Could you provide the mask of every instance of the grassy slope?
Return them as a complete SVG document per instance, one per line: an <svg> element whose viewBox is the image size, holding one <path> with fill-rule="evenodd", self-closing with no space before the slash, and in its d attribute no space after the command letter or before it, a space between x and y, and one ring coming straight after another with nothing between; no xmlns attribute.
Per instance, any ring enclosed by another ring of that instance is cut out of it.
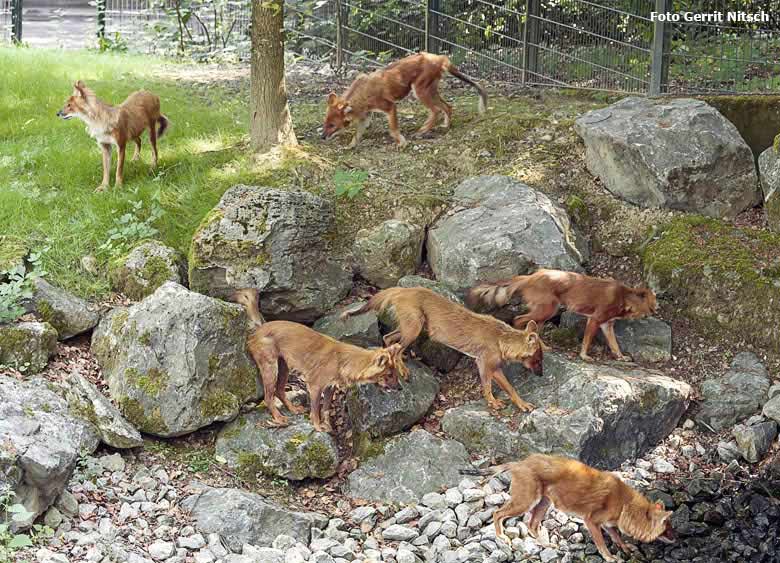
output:
<svg viewBox="0 0 780 563"><path fill-rule="evenodd" d="M159 226L164 240L185 251L190 235L202 216L212 207L226 187L240 179L242 165L226 166L239 157L238 151L219 151L241 140L246 129L247 109L237 100L219 96L219 90L212 90L213 100L200 99L173 83L153 79L152 73L160 63L146 59L84 53L0 48L0 60L4 84L0 91L0 233L22 238L32 247L49 247L44 264L54 280L88 297L105 293L105 279L86 276L77 267L81 256L96 252L118 215L128 210L131 190L138 190L138 197L146 201L159 189L166 216ZM104 99L116 103L135 89L146 88L162 96L164 113L172 120L172 129L160 142L161 166L151 174L148 142L144 147L141 162L126 162L124 190L99 194L93 193L101 178L100 152L80 121L62 121L54 116L72 90L72 82L80 77Z"/></svg>

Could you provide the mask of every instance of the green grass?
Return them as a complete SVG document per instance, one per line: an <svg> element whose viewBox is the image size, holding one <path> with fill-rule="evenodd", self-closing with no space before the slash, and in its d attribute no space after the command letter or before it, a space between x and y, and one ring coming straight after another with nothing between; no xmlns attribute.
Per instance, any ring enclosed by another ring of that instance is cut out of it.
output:
<svg viewBox="0 0 780 563"><path fill-rule="evenodd" d="M163 241L186 252L193 229L230 184L253 179L246 151L235 147L246 138L248 109L239 97L226 95L217 87L196 92L172 81L155 78L163 63L159 60L123 55L0 48L0 66L4 73L0 97L0 234L26 241L32 249L49 247L42 262L53 281L88 298L105 294L108 285L105 276L89 276L78 267L81 257L97 253L118 216L130 209L130 199L142 199L146 205L157 191L166 215L157 223ZM112 189L104 194L93 192L101 179L101 156L94 140L85 133L83 123L75 119L63 122L55 115L70 94L74 80L83 79L104 100L119 104L133 90L146 88L161 96L163 112L171 119L172 128L160 142L160 166L153 174L150 170L150 150L145 135L141 162L126 161L124 189Z"/></svg>

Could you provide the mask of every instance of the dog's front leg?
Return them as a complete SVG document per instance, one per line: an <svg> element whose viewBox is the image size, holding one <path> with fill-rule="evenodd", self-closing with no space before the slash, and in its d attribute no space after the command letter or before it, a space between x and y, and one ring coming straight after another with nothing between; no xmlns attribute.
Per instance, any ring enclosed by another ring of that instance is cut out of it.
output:
<svg viewBox="0 0 780 563"><path fill-rule="evenodd" d="M584 521L586 526L589 531L596 546L603 559L608 562L615 562L617 560L610 552L606 545L600 526L596 525L591 519L587 518Z"/></svg>
<svg viewBox="0 0 780 563"><path fill-rule="evenodd" d="M580 354L580 358L586 361L592 361L592 358L588 354L592 341L599 329L599 323L591 317L589 317L587 323L584 334Z"/></svg>
<svg viewBox="0 0 780 563"><path fill-rule="evenodd" d="M353 137L351 141L347 147L347 149L354 149L361 140L363 135L370 124L370 113L365 118L359 119L355 122L355 132Z"/></svg>
<svg viewBox="0 0 780 563"><path fill-rule="evenodd" d="M388 122L390 133L394 140L396 141L398 148L402 148L406 146L407 142L404 136L400 132L398 123L396 106L393 104L387 112Z"/></svg>
<svg viewBox="0 0 780 563"><path fill-rule="evenodd" d="M115 184L118 187L123 184L123 170L125 158L126 147L126 143L121 143L117 145L118 147L118 153Z"/></svg>
<svg viewBox="0 0 780 563"><path fill-rule="evenodd" d="M610 526L604 526L604 527L612 540L624 553L630 553L633 551L638 551L639 548L633 545L626 544L620 535L620 533L614 527Z"/></svg>
<svg viewBox="0 0 780 563"><path fill-rule="evenodd" d="M109 182L111 162L111 145L102 143L100 145L102 153L103 176L101 184L96 188L95 192L101 192L109 187Z"/></svg>
<svg viewBox="0 0 780 563"><path fill-rule="evenodd" d="M616 338L614 330L614 320L601 324L601 329L605 336L609 347L615 357L621 361L631 361L631 357L622 353Z"/></svg>

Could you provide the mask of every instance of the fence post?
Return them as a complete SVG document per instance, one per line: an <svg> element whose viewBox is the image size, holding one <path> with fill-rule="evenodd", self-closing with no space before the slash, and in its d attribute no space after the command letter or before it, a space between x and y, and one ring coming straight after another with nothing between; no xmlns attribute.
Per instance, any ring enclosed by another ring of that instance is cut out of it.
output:
<svg viewBox="0 0 780 563"><path fill-rule="evenodd" d="M96 4L97 12L97 37L101 39L105 38L106 18L106 4L107 0L97 0Z"/></svg>
<svg viewBox="0 0 780 563"><path fill-rule="evenodd" d="M648 90L649 96L655 96L659 95L663 92L668 81L668 75L669 63L668 56L670 29L670 25L666 22L656 20L653 25L653 37L651 53L651 59L650 80ZM671 7L671 0L655 0L655 12L661 14L669 12Z"/></svg>
<svg viewBox="0 0 780 563"><path fill-rule="evenodd" d="M23 0L11 0L11 27L12 39L14 43L21 43L22 39L22 8Z"/></svg>
<svg viewBox="0 0 780 563"><path fill-rule="evenodd" d="M526 0L526 12L525 23L523 31L523 70L521 80L522 84L526 84L528 80L528 75L535 76L538 72L538 60L539 20L541 8L541 4L540 0Z"/></svg>
<svg viewBox="0 0 780 563"><path fill-rule="evenodd" d="M336 70L340 71L343 64L343 25L344 15L341 0L335 0L336 10Z"/></svg>
<svg viewBox="0 0 780 563"><path fill-rule="evenodd" d="M425 0L425 44L424 48L426 52L434 53L438 53L438 46L435 44L433 35L439 35L439 22L440 0Z"/></svg>

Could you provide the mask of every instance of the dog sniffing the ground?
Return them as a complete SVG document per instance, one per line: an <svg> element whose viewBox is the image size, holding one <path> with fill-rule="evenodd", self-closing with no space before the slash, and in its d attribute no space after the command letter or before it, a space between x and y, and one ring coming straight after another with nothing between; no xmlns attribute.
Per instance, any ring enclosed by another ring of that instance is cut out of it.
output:
<svg viewBox="0 0 780 563"><path fill-rule="evenodd" d="M523 301L530 309L528 313L515 317L513 324L521 327L533 319L541 329L544 322L556 314L560 305L588 318L580 353L581 359L592 360L588 353L593 339L600 327L612 352L619 360L631 360L621 352L614 331L614 322L619 319L639 319L655 313L657 306L655 293L650 288L633 288L611 279L600 279L572 272L542 269L530 275L516 276L507 280L481 284L470 290L466 302L472 309L479 306L498 307L506 305L518 292Z"/></svg>
<svg viewBox="0 0 780 563"><path fill-rule="evenodd" d="M384 336L386 346L400 345L403 351L417 339L424 329L430 338L475 359L478 367L484 397L491 408L500 409L505 405L493 396L492 385L494 381L507 393L519 410L527 412L533 410L534 406L520 398L502 371L502 364L506 362L521 362L530 370L540 374L542 363L542 342L536 331L536 323L531 320L523 330L516 329L490 316L477 314L425 288L395 288L381 290L360 308L342 313L342 318L361 314L371 310L379 312L392 307L399 328Z"/></svg>
<svg viewBox="0 0 780 563"><path fill-rule="evenodd" d="M305 409L291 403L285 392L289 371L295 371L306 384L310 400L310 416L312 424L317 431L330 432L332 428L330 420L331 401L336 388L343 389L357 384L376 383L385 388L397 388L399 373L406 373L403 363L401 346L368 350L330 338L301 324L285 321L264 322L259 310L257 290L251 289L241 289L233 293L232 300L243 305L256 328L248 338L247 347L260 372L258 387L262 383L264 390L264 400L273 418L271 425L276 426L286 426L288 422L286 417L280 413L275 403L275 397L279 398L284 406L293 414L301 414Z"/></svg>
<svg viewBox="0 0 780 563"><path fill-rule="evenodd" d="M477 89L480 97L479 112L484 113L488 98L482 87L471 78L462 73L443 55L437 55L421 52L401 59L380 70L358 76L342 97L333 92L327 98L328 107L322 134L323 140L332 137L351 125L355 126L355 132L348 148L353 148L358 144L370 121L370 112L382 112L386 114L391 135L399 147L405 146L406 140L399 130L396 108L396 103L406 97L410 91L429 109L430 115L417 134L422 135L430 131L436 124L439 114L443 115L445 129L449 127L453 108L441 98L438 91L438 84L445 70L460 80Z"/></svg>
<svg viewBox="0 0 780 563"><path fill-rule="evenodd" d="M128 142L133 141L135 146L133 162L140 157L141 136L145 130L149 129L149 138L152 149L152 168L156 168L158 159L157 141L166 131L170 122L160 111L160 99L150 92L141 90L130 94L124 102L118 106L113 106L97 98L94 92L80 80L75 83L73 92L57 115L63 119L79 118L86 123L88 133L96 140L102 151L103 163L103 179L96 191L104 191L109 185L112 145L117 146L116 186L122 186L126 147Z"/></svg>
<svg viewBox="0 0 780 563"><path fill-rule="evenodd" d="M540 525L550 506L583 519L602 557L609 562L617 561L608 550L601 529L606 531L614 543L627 553L637 547L627 545L620 536L620 532L643 542L650 542L658 539L672 544L675 538L670 519L672 512L665 510L661 504L652 502L609 472L600 471L573 459L555 456L534 454L521 461L496 466L477 474L491 474L507 471L511 473L510 499L493 514L496 537L511 542L504 532L503 523L506 519L531 511L529 533L537 538Z"/></svg>

